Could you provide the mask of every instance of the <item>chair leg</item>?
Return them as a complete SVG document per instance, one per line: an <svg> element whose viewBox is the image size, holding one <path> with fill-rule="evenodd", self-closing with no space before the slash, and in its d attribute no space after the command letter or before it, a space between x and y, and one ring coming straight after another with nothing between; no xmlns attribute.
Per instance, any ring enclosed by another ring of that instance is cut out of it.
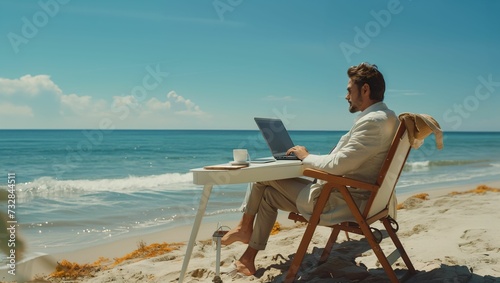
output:
<svg viewBox="0 0 500 283"><path fill-rule="evenodd" d="M384 218L382 221L386 230L388 233L391 239L398 250L400 255L408 269L408 273L412 274L416 273L416 271L409 257L404 248L397 235L392 228L391 224L387 218Z"/></svg>
<svg viewBox="0 0 500 283"><path fill-rule="evenodd" d="M389 278L390 282L395 283L399 283L399 280L396 275L383 251L380 246L377 242L376 239L367 223L365 222L364 222L360 224L361 231L362 230L364 235L372 249L377 257L377 258L384 269L386 273Z"/></svg>
<svg viewBox="0 0 500 283"><path fill-rule="evenodd" d="M332 232L329 238L325 247L318 263L318 265L322 264L322 263L326 262L335 243L338 237L340 230L337 226L333 228L332 227Z"/></svg>
<svg viewBox="0 0 500 283"><path fill-rule="evenodd" d="M380 246L377 242L374 235L365 219L362 215L353 198L346 187L340 190L355 219L358 224L361 231L371 247L385 271L387 275L392 283L400 283L395 273Z"/></svg>
<svg viewBox="0 0 500 283"><path fill-rule="evenodd" d="M297 273L301 265L304 256L306 252L313 235L318 224L308 223L308 224L296 253L291 264L284 281L286 283L290 283L294 281Z"/></svg>
<svg viewBox="0 0 500 283"><path fill-rule="evenodd" d="M349 232L347 231L345 231L345 235L347 239L347 241L350 241L351 240L349 234Z"/></svg>

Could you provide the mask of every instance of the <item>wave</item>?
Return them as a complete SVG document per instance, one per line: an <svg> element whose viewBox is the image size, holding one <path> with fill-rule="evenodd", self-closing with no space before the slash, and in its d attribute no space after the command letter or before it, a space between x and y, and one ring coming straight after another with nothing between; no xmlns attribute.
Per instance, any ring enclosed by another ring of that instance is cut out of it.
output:
<svg viewBox="0 0 500 283"><path fill-rule="evenodd" d="M99 192L103 191L110 192L133 192L144 189L151 190L175 190L184 189L188 187L192 187L192 173L167 173L167 174L144 176L129 176L125 178L111 179L102 179L90 180L86 179L74 180L60 180L50 177L44 177L38 178L31 182L17 184L16 188L18 192L23 193L58 192L62 191L69 192Z"/></svg>
<svg viewBox="0 0 500 283"><path fill-rule="evenodd" d="M431 188L438 184L444 187L450 187L456 185L461 185L469 183L477 184L482 182L491 180L496 181L500 177L500 173L497 169L489 170L485 170L479 169L477 170L463 171L458 174L448 174L444 173L440 174L429 174L425 173L426 177L424 178L421 176L408 177L408 175L402 175L397 185L398 188L405 188L412 187L416 188L421 187L426 187Z"/></svg>
<svg viewBox="0 0 500 283"><path fill-rule="evenodd" d="M500 164L490 163L486 160L439 160L431 161L428 160L424 161L407 161L404 168L404 171L423 171L428 170L432 167L458 166L469 165L476 165L483 164L483 166L500 166Z"/></svg>

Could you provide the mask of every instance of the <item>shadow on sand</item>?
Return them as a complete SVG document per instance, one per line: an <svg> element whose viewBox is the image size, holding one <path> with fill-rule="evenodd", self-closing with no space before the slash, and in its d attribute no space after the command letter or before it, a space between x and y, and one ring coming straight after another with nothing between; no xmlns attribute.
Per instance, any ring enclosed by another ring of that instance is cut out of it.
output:
<svg viewBox="0 0 500 283"><path fill-rule="evenodd" d="M303 261L295 282L348 282L371 283L385 283L390 282L384 271L379 265L377 268L367 267L362 264L356 264L355 259L364 253L372 251L366 239L346 241L340 243L336 243L327 261L321 265L317 265L320 256L323 250L322 248L314 248L312 254L306 254ZM406 283L494 283L500 283L500 277L482 276L472 273L470 269L466 266L441 264L439 268L434 269L430 271L419 271L407 280ZM279 254L273 258L277 263L267 267L259 269L255 275L259 279L264 282L283 282L295 254L284 256ZM406 267L403 263L398 265L399 260L394 266L398 277L402 277L406 272ZM267 271L273 269L277 269L281 271L281 275L274 277L270 276Z"/></svg>

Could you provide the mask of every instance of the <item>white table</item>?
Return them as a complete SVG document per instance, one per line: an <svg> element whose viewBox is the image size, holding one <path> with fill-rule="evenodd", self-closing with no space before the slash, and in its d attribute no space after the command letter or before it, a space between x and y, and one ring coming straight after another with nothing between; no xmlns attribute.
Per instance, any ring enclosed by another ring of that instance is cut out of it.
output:
<svg viewBox="0 0 500 283"><path fill-rule="evenodd" d="M206 170L202 168L192 169L193 179L193 183L197 185L203 185L204 187L202 195L190 237L187 247L178 283L183 282L185 275L199 230L202 219L205 213L207 204L214 185L220 185L246 183L291 178L302 176L303 169L301 160L284 160L261 164L253 163L248 167L234 170Z"/></svg>

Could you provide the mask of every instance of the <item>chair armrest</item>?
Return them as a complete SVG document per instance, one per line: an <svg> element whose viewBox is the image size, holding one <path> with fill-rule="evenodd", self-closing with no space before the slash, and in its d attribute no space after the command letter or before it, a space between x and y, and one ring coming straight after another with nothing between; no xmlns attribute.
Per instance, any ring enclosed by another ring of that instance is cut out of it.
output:
<svg viewBox="0 0 500 283"><path fill-rule="evenodd" d="M294 221L295 222L299 222L306 223L309 221L306 219L300 214L294 212L290 212L288 218L289 219Z"/></svg>
<svg viewBox="0 0 500 283"><path fill-rule="evenodd" d="M308 168L303 171L303 175L314 178L323 180L330 183L342 186L347 186L370 191L375 191L380 187L377 185L368 183L341 176L331 174L324 171L310 168Z"/></svg>

